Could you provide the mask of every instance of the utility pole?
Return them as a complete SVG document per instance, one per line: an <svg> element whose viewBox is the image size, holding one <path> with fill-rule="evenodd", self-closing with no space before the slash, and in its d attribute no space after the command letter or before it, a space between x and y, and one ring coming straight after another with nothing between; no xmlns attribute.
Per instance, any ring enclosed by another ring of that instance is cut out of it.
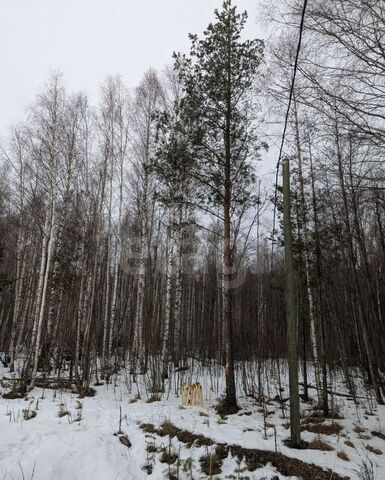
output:
<svg viewBox="0 0 385 480"><path fill-rule="evenodd" d="M289 368L290 409L290 421L291 443L292 447L299 447L301 443L300 430L299 390L298 387L298 366L297 343L296 306L295 292L293 252L292 239L291 212L290 183L290 173L289 158L284 158L282 162L283 170L283 212L284 234L285 258L286 284L286 303L287 325L288 356Z"/></svg>

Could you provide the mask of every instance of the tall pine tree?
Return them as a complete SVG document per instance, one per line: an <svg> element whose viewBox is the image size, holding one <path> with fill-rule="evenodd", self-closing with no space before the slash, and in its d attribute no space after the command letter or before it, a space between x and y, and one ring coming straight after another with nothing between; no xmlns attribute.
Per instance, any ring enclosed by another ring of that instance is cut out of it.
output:
<svg viewBox="0 0 385 480"><path fill-rule="evenodd" d="M254 83L256 72L263 58L264 44L259 40L242 40L241 35L247 19L247 12L239 14L229 0L225 0L221 11L215 10L215 23L210 23L201 40L195 35L190 35L191 43L190 56L176 55L176 66L185 89L185 95L182 102L182 110L185 120L193 132L193 142L196 159L191 173L199 185L199 203L205 211L210 210L221 219L223 240L223 337L226 378L226 395L224 401L224 406L228 412L237 410L237 406L234 367L233 336L233 316L232 299L235 286L238 282L235 266L234 222L242 211L255 201L252 194L254 179L252 160L257 158L260 145L255 134L255 123L256 109Z"/></svg>

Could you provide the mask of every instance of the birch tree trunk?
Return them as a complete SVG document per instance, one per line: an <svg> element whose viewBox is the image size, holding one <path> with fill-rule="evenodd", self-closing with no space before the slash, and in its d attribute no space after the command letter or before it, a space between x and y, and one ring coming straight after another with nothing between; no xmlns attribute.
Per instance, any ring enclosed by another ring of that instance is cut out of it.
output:
<svg viewBox="0 0 385 480"><path fill-rule="evenodd" d="M321 367L318 338L319 338L315 311L316 309L311 282L311 277L310 254L309 248L310 242L309 234L307 210L302 161L302 152L298 118L297 104L294 96L294 103L295 136L297 152L298 168L298 175L301 204L302 217L301 219L305 246L304 250L305 264L305 276L309 307L310 333L311 344L314 362L315 376L318 395L321 395L322 390L321 377Z"/></svg>
<svg viewBox="0 0 385 480"><path fill-rule="evenodd" d="M36 340L34 354L33 366L30 389L33 389L35 384L37 374L38 364L40 356L41 343L43 322L46 302L49 277L50 273L51 260L52 258L55 241L56 215L56 191L53 196L49 215L47 211L47 218L49 218L49 222L47 224L47 229L44 235L47 239L47 248L45 266L42 277L42 289L40 305L38 310L39 314L36 321Z"/></svg>
<svg viewBox="0 0 385 480"><path fill-rule="evenodd" d="M135 317L133 323L133 339L131 356L133 363L133 370L138 364L143 372L146 367L145 362L146 356L144 338L146 317L145 310L146 293L149 286L148 269L148 263L150 256L150 236L152 227L154 200L152 167L156 138L154 115L158 106L161 92L161 86L157 76L153 70L149 70L145 75L136 92L132 120L134 135L134 146L136 161L138 182L136 186L137 190L140 225L138 276Z"/></svg>
<svg viewBox="0 0 385 480"><path fill-rule="evenodd" d="M31 344L32 348L36 349L36 340L38 332L39 321L40 315L40 310L42 301L44 285L44 281L46 269L47 261L47 255L48 245L50 237L50 214L47 210L43 230L43 234L41 252L40 268L38 280L37 291L35 305L35 311L33 327L32 333Z"/></svg>
<svg viewBox="0 0 385 480"><path fill-rule="evenodd" d="M112 320L110 320L110 329L109 331L110 305L110 289L111 267L111 248L112 225L111 221L112 195L112 179L113 175L111 170L110 183L110 193L109 198L107 236L107 257L106 261L105 284L104 318L104 322L102 356L105 367L110 359L110 341L112 344L112 339L111 337L113 329L111 327ZM110 333L110 337L108 341L108 331Z"/></svg>
<svg viewBox="0 0 385 480"><path fill-rule="evenodd" d="M166 273L166 293L164 313L164 317L162 339L162 350L161 354L162 362L162 369L163 378L168 378L168 365L170 357L170 326L172 322L172 285L175 266L174 251L174 240L172 232L173 228L173 216L171 213L171 218L167 242L166 253L167 262Z"/></svg>
<svg viewBox="0 0 385 480"><path fill-rule="evenodd" d="M146 267L148 255L148 224L147 220L148 216L147 195L148 181L146 177L144 184L143 200L141 224L140 255L138 273L138 285L136 305L136 312L134 326L133 355L134 365L137 361L142 369L144 360L144 346L143 342L144 338L144 300L146 284Z"/></svg>

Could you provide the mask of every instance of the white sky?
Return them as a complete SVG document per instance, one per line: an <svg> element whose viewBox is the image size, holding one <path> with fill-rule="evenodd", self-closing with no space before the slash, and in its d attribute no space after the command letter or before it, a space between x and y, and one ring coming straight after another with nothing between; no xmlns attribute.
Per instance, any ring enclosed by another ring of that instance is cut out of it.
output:
<svg viewBox="0 0 385 480"><path fill-rule="evenodd" d="M213 18L213 9L221 7L222 0L0 0L0 137L4 135L9 125L23 119L26 106L31 103L52 70L60 70L64 75L64 82L69 91L83 90L95 99L101 84L108 75L121 74L123 81L130 87L137 85L146 69L152 67L159 69L170 62L173 51L189 51L189 42L187 36L189 32L200 34ZM240 10L247 10L250 16L245 34L251 38L262 38L262 33L256 22L258 0L235 0Z"/></svg>

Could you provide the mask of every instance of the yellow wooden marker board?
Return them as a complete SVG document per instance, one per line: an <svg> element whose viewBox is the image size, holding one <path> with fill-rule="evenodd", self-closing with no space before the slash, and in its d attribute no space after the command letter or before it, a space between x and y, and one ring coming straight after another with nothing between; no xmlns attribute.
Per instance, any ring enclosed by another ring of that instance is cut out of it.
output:
<svg viewBox="0 0 385 480"><path fill-rule="evenodd" d="M182 390L182 406L192 406L196 405L203 406L203 401L202 386L198 383L196 384L187 384L181 386Z"/></svg>

